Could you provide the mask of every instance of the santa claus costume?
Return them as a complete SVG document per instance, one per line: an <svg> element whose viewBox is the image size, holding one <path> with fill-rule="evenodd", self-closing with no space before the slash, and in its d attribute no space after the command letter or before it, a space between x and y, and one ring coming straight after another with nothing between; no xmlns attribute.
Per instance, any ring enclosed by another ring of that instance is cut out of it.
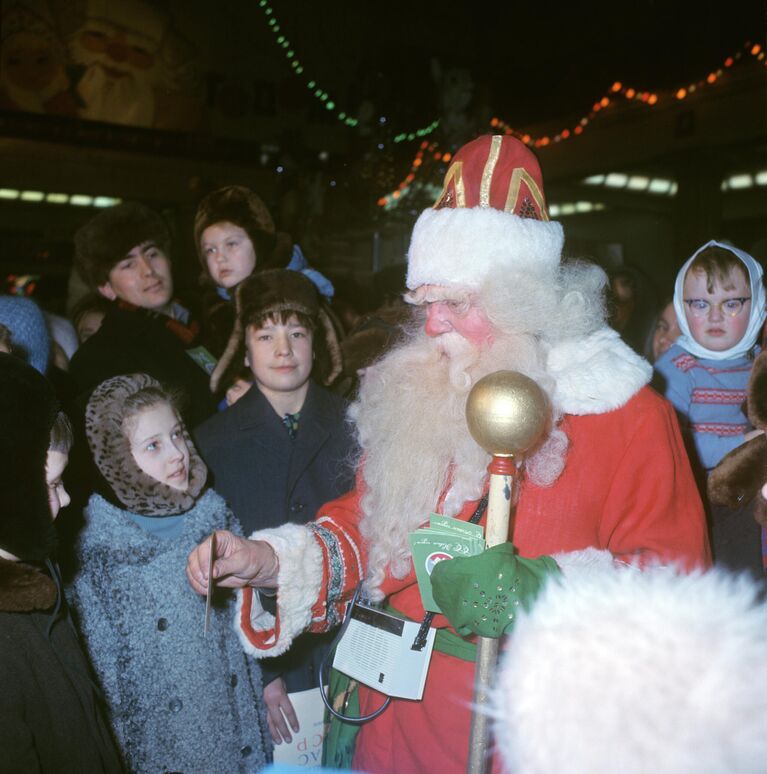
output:
<svg viewBox="0 0 767 774"><path fill-rule="evenodd" d="M489 456L473 442L465 426L464 405L470 388L482 375L502 368L520 371L535 379L548 395L553 418L546 439L524 466L519 499L508 535L522 558L553 554L560 567L597 560L644 564L658 561L689 568L709 565L710 558L703 513L672 407L647 386L652 368L628 348L604 323L604 273L594 265L562 263L562 226L548 220L540 170L532 153L513 137L483 136L463 147L452 160L438 204L417 220L410 245L407 282L416 320L431 303L447 304L458 319L469 320L468 309L480 308L495 333L485 347L475 345L465 324L445 333L413 329L404 342L368 371L352 413L364 456L355 491L322 507L313 523L256 532L250 537L270 543L279 560L277 616L264 611L252 589L242 591L237 625L245 649L257 657L280 654L302 630L321 631L337 624L358 581L364 580L367 594L417 622L424 616L406 535L427 522L431 509L467 521L486 489ZM422 701L394 700L380 717L361 727L352 767L369 772L465 771L468 746L475 649L472 640L459 637L442 615L431 622L438 631ZM362 686L359 705L364 715L381 705L383 696Z"/></svg>

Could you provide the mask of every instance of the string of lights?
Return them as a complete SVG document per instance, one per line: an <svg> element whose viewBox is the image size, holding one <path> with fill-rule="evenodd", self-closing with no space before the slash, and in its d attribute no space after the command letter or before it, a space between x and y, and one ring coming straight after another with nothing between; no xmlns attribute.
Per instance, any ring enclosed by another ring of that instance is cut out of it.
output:
<svg viewBox="0 0 767 774"><path fill-rule="evenodd" d="M304 68L288 38L283 33L281 27L268 0L259 0L259 5L275 38L277 44L284 52L285 57L290 63L291 68L296 76L301 77L304 73ZM356 127L359 123L357 119L342 111L336 109L336 105L327 92L313 79L306 79L306 85L316 98L322 102L327 110L335 112L336 118L347 126ZM394 143L410 141L427 136L436 130L440 122L438 118L428 125L413 131L401 132L394 137Z"/></svg>
<svg viewBox="0 0 767 774"><path fill-rule="evenodd" d="M490 128L513 136L528 145L539 148L581 135L597 115L615 103L619 97L650 107L660 104L668 104L672 99L680 101L699 90L717 83L728 69L748 54L763 65L767 66L764 50L761 45L748 42L739 51L725 59L720 68L712 71L704 78L684 86L680 86L663 94L647 91L642 91L626 86L619 81L614 82L607 93L599 100L593 104L591 110L572 127L565 127L555 134L535 137L528 133L516 130L497 116L490 121ZM425 153L432 154L433 158L448 162L451 154L440 151L436 142L430 143L424 141L420 145L407 175L394 190L380 197L377 201L378 207L389 208L398 200L407 194L416 177L422 169Z"/></svg>
<svg viewBox="0 0 767 774"><path fill-rule="evenodd" d="M259 5L267 19L267 23L275 37L277 45L283 49L285 57L289 62L292 70L297 77L302 77L304 73L304 66L298 58L293 47L287 37L283 34L273 9L267 0L259 0ZM335 102L325 90L313 79L306 79L305 82L307 87L318 100L322 102L327 110L335 113L335 117L341 122L350 127L355 127L359 124L357 119L343 111L337 109Z"/></svg>
<svg viewBox="0 0 767 774"><path fill-rule="evenodd" d="M761 45L748 42L740 50L725 59L721 67L696 82L680 86L661 95L650 91L642 91L626 86L619 81L614 82L608 92L592 105L591 109L573 126L564 127L556 133L535 137L515 129L500 118L494 117L489 124L494 128L516 137L526 144L538 148L545 147L552 143L557 143L581 135L584 131L600 113L609 108L620 98L650 107L668 103L673 99L682 100L699 90L717 83L723 75L726 69L730 68L745 55L750 54L755 60L766 66L765 55Z"/></svg>
<svg viewBox="0 0 767 774"><path fill-rule="evenodd" d="M295 75L301 77L304 73L304 66L298 58L292 44L282 31L281 27L268 0L259 0L259 6L266 17L267 23L275 37L276 43L283 51ZM322 102L327 110L335 112L336 118L347 126L356 127L359 123L357 119L343 111L337 110L335 102L330 96L318 83L315 79L306 79L306 85L316 98ZM427 136L436 130L439 125L439 119L435 119L428 125L413 131L399 133L392 140L396 143L410 141Z"/></svg>

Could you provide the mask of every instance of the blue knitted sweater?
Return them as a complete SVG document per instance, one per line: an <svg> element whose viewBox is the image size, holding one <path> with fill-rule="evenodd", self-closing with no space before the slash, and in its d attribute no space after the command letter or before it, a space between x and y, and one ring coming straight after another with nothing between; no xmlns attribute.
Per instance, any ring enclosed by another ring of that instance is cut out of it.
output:
<svg viewBox="0 0 767 774"><path fill-rule="evenodd" d="M749 356L723 360L710 360L695 357L674 343L655 364L655 368L665 380L665 395L672 403L678 412L683 429L691 434L700 463L708 471L718 464L724 455L744 442L744 434L752 428L742 409L746 396L748 382L754 359Z"/></svg>

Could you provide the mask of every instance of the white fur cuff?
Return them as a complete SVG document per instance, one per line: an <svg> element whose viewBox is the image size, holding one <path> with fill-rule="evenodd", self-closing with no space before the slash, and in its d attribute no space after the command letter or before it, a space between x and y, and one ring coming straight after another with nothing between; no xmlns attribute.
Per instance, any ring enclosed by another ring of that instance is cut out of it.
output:
<svg viewBox="0 0 767 774"><path fill-rule="evenodd" d="M257 658L277 656L288 650L294 638L308 627L312 619L311 610L319 595L323 576L323 556L310 528L306 525L286 524L274 529L254 532L249 539L263 541L272 546L279 560L277 599L277 621L271 613L264 610L258 594L253 592L250 620L250 628L255 632L275 631L271 639L267 638L264 647L256 647L241 626L243 591L238 592L237 614L235 627L246 652Z"/></svg>
<svg viewBox="0 0 767 774"><path fill-rule="evenodd" d="M616 564L614 556L610 551L591 547L577 551L556 553L551 556L556 561L565 579L574 577L576 578L587 577L591 575L599 575L615 568Z"/></svg>

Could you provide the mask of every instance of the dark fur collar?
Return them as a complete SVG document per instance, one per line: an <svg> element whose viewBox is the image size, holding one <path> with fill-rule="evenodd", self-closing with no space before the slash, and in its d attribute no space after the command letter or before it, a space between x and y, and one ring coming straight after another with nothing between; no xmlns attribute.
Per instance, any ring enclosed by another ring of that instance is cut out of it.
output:
<svg viewBox="0 0 767 774"><path fill-rule="evenodd" d="M55 604L57 596L57 587L52 579L34 566L20 562L10 561L0 558L0 612L30 612L36 610L47 610Z"/></svg>

